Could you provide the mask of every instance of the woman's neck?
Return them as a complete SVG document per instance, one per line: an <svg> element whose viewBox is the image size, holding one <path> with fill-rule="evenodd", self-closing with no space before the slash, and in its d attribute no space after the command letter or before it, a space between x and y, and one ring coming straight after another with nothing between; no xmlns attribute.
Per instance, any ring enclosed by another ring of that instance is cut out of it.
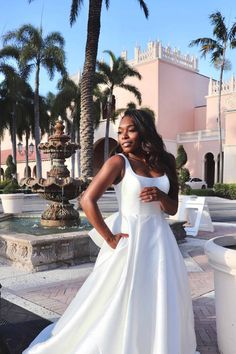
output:
<svg viewBox="0 0 236 354"><path fill-rule="evenodd" d="M127 157L130 159L140 161L146 163L146 157L144 153L139 153L135 154L129 153Z"/></svg>

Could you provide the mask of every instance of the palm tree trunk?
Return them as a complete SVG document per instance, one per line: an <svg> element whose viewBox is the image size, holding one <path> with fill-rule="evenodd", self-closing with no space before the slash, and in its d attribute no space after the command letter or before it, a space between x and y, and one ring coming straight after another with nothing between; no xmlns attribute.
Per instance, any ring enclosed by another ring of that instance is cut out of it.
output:
<svg viewBox="0 0 236 354"><path fill-rule="evenodd" d="M83 178L93 177L93 142L94 138L93 117L93 84L95 71L98 45L100 30L100 21L102 5L102 0L89 0L89 9L87 33L87 37L85 55L85 60L81 82L81 121L80 128L81 150L81 173Z"/></svg>
<svg viewBox="0 0 236 354"><path fill-rule="evenodd" d="M12 115L11 130L12 149L13 155L13 163L14 163L16 167L15 176L13 177L17 178L17 160L16 153L17 155L16 148L16 104L14 104L13 109Z"/></svg>
<svg viewBox="0 0 236 354"><path fill-rule="evenodd" d="M221 109L221 102L222 88L223 76L224 66L225 56L225 52L224 50L223 56L222 63L220 71L219 89L218 108L218 121L219 139L219 182L222 183L223 183L223 151L222 132L222 128Z"/></svg>
<svg viewBox="0 0 236 354"><path fill-rule="evenodd" d="M77 150L76 149L77 163L77 172L79 178L81 174L80 165L80 147ZM78 128L76 130L76 143L80 146L80 141L80 136Z"/></svg>
<svg viewBox="0 0 236 354"><path fill-rule="evenodd" d="M105 137L104 150L104 161L105 163L109 156L109 133L110 121L111 115L112 97L112 91L111 91L108 97L107 105L108 105L106 121Z"/></svg>
<svg viewBox="0 0 236 354"><path fill-rule="evenodd" d="M71 142L75 142L75 122L74 124L75 117L72 118L71 131L70 135L71 141ZM73 153L71 157L71 177L74 178L75 176L75 153Z"/></svg>
<svg viewBox="0 0 236 354"><path fill-rule="evenodd" d="M29 140L29 136L27 132L26 133L26 138L25 153L25 158L26 164L25 162L26 170L25 177L28 178L29 176L29 157L28 159L29 153L29 148L28 144Z"/></svg>
<svg viewBox="0 0 236 354"><path fill-rule="evenodd" d="M38 63L36 66L35 86L34 99L34 109L35 125L34 129L35 141L36 161L36 170L37 178L41 178L42 176L41 158L40 151L39 152L38 146L40 142L40 125L39 106L39 77L40 67Z"/></svg>

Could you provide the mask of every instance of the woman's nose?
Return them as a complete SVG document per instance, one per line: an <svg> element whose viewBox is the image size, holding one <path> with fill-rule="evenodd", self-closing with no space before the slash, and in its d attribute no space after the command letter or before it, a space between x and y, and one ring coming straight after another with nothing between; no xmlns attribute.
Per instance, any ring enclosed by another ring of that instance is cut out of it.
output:
<svg viewBox="0 0 236 354"><path fill-rule="evenodd" d="M124 139L128 138L128 132L124 131L122 134L122 139Z"/></svg>

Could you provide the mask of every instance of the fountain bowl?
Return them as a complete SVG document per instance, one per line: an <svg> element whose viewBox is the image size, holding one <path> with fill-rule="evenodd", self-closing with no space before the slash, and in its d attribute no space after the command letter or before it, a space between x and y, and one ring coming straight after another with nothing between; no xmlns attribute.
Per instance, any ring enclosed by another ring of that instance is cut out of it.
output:
<svg viewBox="0 0 236 354"><path fill-rule="evenodd" d="M2 262L29 271L34 271L34 272L90 262L95 262L99 249L88 235L87 230L89 229L88 225L84 230L77 227L77 228L72 227L67 233L63 226L56 229L48 228L44 228L44 234L39 236L34 234L33 227L32 232L28 230L13 230L3 225L0 229L0 257ZM27 216L32 218L32 214L22 216L22 214L7 214L0 215L0 223L6 221L11 222L16 216L23 220ZM38 217L40 220L40 216L36 214Z"/></svg>

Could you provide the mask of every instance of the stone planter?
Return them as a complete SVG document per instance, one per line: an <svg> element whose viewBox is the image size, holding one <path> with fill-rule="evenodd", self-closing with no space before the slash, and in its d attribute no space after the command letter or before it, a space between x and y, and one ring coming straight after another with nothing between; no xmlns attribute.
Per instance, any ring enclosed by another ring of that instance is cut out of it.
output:
<svg viewBox="0 0 236 354"><path fill-rule="evenodd" d="M226 247L229 246L233 246L236 248L236 235L234 236L222 236L212 239L205 244L205 252L209 260L209 264L213 267L214 271L215 294L216 316L218 346L221 354L235 354L236 349L236 249L232 249Z"/></svg>
<svg viewBox="0 0 236 354"><path fill-rule="evenodd" d="M9 213L13 214L17 213L21 213L23 209L24 195L23 193L14 193L12 194L1 194L0 196L2 201L2 205L4 213Z"/></svg>

